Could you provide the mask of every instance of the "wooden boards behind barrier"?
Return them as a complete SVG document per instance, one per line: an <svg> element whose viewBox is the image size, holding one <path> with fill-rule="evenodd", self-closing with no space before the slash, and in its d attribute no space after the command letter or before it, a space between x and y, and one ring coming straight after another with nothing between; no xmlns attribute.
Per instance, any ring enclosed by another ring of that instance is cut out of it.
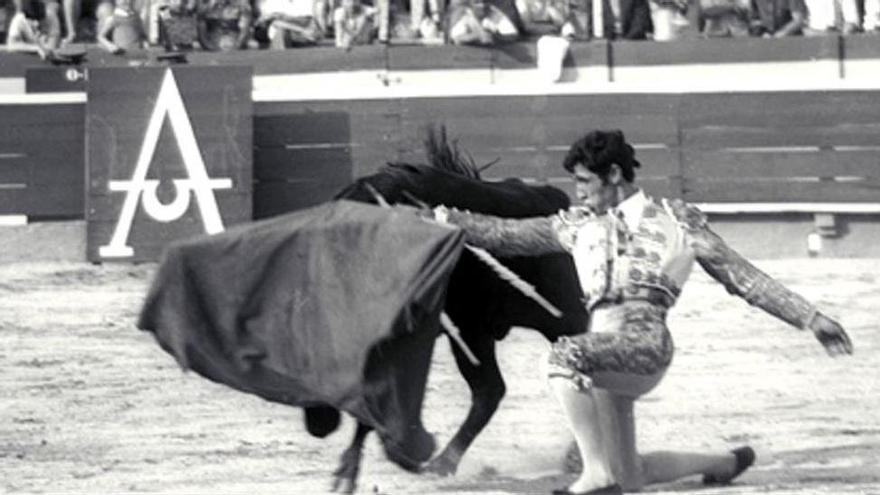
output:
<svg viewBox="0 0 880 495"><path fill-rule="evenodd" d="M0 214L19 214L38 219L43 218L63 219L82 218L84 206L83 189L85 171L84 166L84 107L80 104L28 105L0 105L0 113L3 117L0 121Z"/></svg>
<svg viewBox="0 0 880 495"><path fill-rule="evenodd" d="M880 202L880 139L880 101L872 91L815 92L671 95L663 94L593 95L542 95L423 98L351 102L346 107L358 124L350 126L348 154L335 160L350 160L352 178L375 172L387 161L425 162L422 143L427 125L447 125L449 136L480 165L498 161L483 174L488 180L514 176L537 182L547 182L567 188L567 177L560 164L571 143L591 129L623 129L644 167L638 171L639 182L653 195L679 197L696 202ZM287 111L301 112L319 121L323 112L339 112L339 102L287 103ZM258 118L258 127L271 124ZM375 123L383 130L375 132L370 123Z"/></svg>
<svg viewBox="0 0 880 495"><path fill-rule="evenodd" d="M874 91L847 91L843 92L807 92L710 95L690 95L683 97L680 112L684 198L695 202L879 202L880 196L880 105Z"/></svg>

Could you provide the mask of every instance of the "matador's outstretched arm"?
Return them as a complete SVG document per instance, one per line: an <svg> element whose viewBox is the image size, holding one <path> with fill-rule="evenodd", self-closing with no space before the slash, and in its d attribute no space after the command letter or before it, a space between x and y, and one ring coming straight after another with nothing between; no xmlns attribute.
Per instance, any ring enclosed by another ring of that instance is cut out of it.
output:
<svg viewBox="0 0 880 495"><path fill-rule="evenodd" d="M434 211L437 221L446 222L458 226L465 232L467 242L501 256L528 256L564 252L568 252L560 242L554 224L556 220L555 216L520 219L511 219L462 211L454 209L439 208Z"/></svg>
<svg viewBox="0 0 880 495"><path fill-rule="evenodd" d="M819 312L812 303L763 272L729 246L708 227L705 215L693 206L677 200L668 202L665 205L685 228L688 233L690 244L694 251L698 262L710 276L724 285L728 292L741 297L749 303L786 322L800 329L810 329L830 354L835 355L852 352L852 345L844 330L838 323Z"/></svg>

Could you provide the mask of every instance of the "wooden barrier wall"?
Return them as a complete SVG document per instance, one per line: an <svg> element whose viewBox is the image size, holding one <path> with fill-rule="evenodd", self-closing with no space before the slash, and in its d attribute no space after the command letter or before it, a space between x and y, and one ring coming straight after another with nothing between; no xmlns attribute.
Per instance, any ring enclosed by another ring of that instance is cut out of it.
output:
<svg viewBox="0 0 880 495"><path fill-rule="evenodd" d="M37 218L56 218L60 219L83 218L85 190L84 129L85 109L83 104L33 105L0 105L0 194L0 214L23 214Z"/></svg>
<svg viewBox="0 0 880 495"><path fill-rule="evenodd" d="M635 94L421 98L358 101L258 102L254 103L254 218L260 218L322 202L353 178L374 172L388 161L423 162L421 142L426 124L447 124L450 133L478 164L500 160L484 174L488 179L515 176L550 182L567 190L571 187L559 164L570 143L591 128L622 128L636 148L644 167L639 173L641 183L654 195L679 196L693 202L880 202L880 91L821 91L734 94L728 93L689 95ZM42 217L83 218L83 105L2 105L0 124L0 214L25 214L38 219Z"/></svg>
<svg viewBox="0 0 880 495"><path fill-rule="evenodd" d="M570 143L592 128L621 128L634 145L643 167L639 172L640 182L651 194L704 202L880 202L880 100L876 91L677 95L604 95L441 98L356 102L308 102L255 106L255 175L259 181L271 173L272 181L285 182L280 170L307 170L312 182L299 184L301 172L293 172L284 190L290 205L302 206L325 199L353 177L369 174L388 161L424 162L421 142L426 124L446 124L450 133L478 164L499 161L484 174L486 178L520 177L554 184L572 193L570 182L560 165ZM255 216L271 215L280 203L255 193ZM307 126L309 136L290 129Z"/></svg>
<svg viewBox="0 0 880 495"><path fill-rule="evenodd" d="M683 197L693 202L798 202L880 202L880 103L875 92L795 92L784 93L713 95L693 95L683 98L679 121L682 153Z"/></svg>

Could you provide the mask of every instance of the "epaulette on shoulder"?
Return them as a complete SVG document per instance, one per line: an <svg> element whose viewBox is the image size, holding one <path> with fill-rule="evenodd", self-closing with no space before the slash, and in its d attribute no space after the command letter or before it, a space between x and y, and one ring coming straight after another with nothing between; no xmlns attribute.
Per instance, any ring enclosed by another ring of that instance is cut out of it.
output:
<svg viewBox="0 0 880 495"><path fill-rule="evenodd" d="M662 202L664 209L678 222L688 230L697 230L703 228L707 225L707 216L699 208L680 199L674 199L670 200L663 198Z"/></svg>

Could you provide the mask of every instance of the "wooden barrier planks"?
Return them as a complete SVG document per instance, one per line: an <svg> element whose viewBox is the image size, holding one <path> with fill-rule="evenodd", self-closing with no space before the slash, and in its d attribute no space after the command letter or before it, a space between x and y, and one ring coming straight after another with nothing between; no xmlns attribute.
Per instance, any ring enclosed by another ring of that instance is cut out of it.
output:
<svg viewBox="0 0 880 495"><path fill-rule="evenodd" d="M402 102L404 109L402 135L406 144L402 158L408 162L425 163L423 142L427 125L446 126L449 139L457 141L460 148L470 154L477 165L481 166L497 160L498 164L489 169L487 177L502 177L543 178L545 168L543 159L545 140L540 123L540 115L532 110L536 97L499 96L495 97L471 97L432 99L407 99Z"/></svg>
<svg viewBox="0 0 880 495"><path fill-rule="evenodd" d="M329 101L256 105L254 121L254 202L254 218L262 218L315 205L330 198L352 180L354 176L374 172L388 160L394 160L398 153L397 148L399 112L394 110L395 105L384 101L350 102Z"/></svg>
<svg viewBox="0 0 880 495"><path fill-rule="evenodd" d="M876 36L848 36L840 38L842 45L841 54L845 60L876 59L879 52L880 54L880 39Z"/></svg>
<svg viewBox="0 0 880 495"><path fill-rule="evenodd" d="M880 184L876 181L843 182L819 180L801 182L793 181L763 181L755 179L727 180L709 179L700 182L698 190L691 190L686 182L685 197L688 201L718 203L730 202L737 203L762 202L781 203L789 202L808 203L856 203L860 202L873 203L880 201Z"/></svg>
<svg viewBox="0 0 880 495"><path fill-rule="evenodd" d="M84 110L81 104L55 104L51 105L0 105L0 170L0 214L22 214L34 218L82 218L84 209Z"/></svg>
<svg viewBox="0 0 880 495"><path fill-rule="evenodd" d="M778 135L767 135L766 139L777 141L789 139L791 135L811 138L798 130L811 127L842 128L854 124L877 124L880 105L876 90L853 91L810 91L731 93L715 93L683 95L680 116L681 128L686 131L701 127L724 126L739 128L759 127L777 129Z"/></svg>
<svg viewBox="0 0 880 495"><path fill-rule="evenodd" d="M194 52L188 55L190 65L218 65L237 64L251 66L256 74L266 75L279 74L291 74L315 72L335 72L385 69L386 45L374 45L358 46L351 50L344 50L331 46L323 46L284 50L250 50L220 53L214 52Z"/></svg>
<svg viewBox="0 0 880 495"><path fill-rule="evenodd" d="M803 202L880 202L880 103L871 91L817 93L779 93L691 95L684 97L681 111L682 163L685 179L685 198L697 202Z"/></svg>
<svg viewBox="0 0 880 495"><path fill-rule="evenodd" d="M678 97L673 95L631 95L625 100L612 100L605 96L537 96L418 98L338 102L261 103L256 106L255 129L255 214L260 217L310 205L328 199L353 178L373 173L387 161L425 163L423 142L427 125L447 125L449 139L454 141L480 165L498 160L497 164L483 172L486 179L518 177L531 181L568 185L570 179L560 164L572 141L594 128L622 128L635 145L638 157L646 166L639 174L650 194L681 197L681 176L676 118Z"/></svg>
<svg viewBox="0 0 880 495"><path fill-rule="evenodd" d="M0 188L12 189L17 186L24 189L28 183L30 174L29 157L23 147L14 146L4 147L0 154Z"/></svg>
<svg viewBox="0 0 880 495"><path fill-rule="evenodd" d="M483 174L488 180L514 176L567 187L569 179L560 164L571 143L592 128L623 128L644 167L638 171L639 182L653 195L682 196L693 202L805 202L864 203L879 202L880 150L880 99L875 91L825 91L694 94L558 95L529 95L292 102L258 102L254 105L252 150L254 162L255 218L260 218L325 201L354 178L372 173L389 161L424 162L424 128L431 123L448 125L449 135L480 164L501 160ZM83 218L83 108L81 104L27 105L0 105L0 214L27 214L33 217ZM244 151L214 144L232 129L222 105L210 105L197 94L183 94L187 106L203 107L206 118L216 124L195 131L205 160L240 184L249 178L235 174ZM120 143L141 140L143 135L109 115L92 122L95 140ZM136 151L116 145L92 151L109 167L91 172L91 182L99 183L114 177L113 166L132 161ZM114 111L120 115L147 111L155 101L127 97L125 88L139 80L135 77L107 90L114 95ZM175 147L158 151L165 162L179 159ZM166 125L159 141L171 139ZM211 81L190 81L209 87Z"/></svg>
<svg viewBox="0 0 880 495"><path fill-rule="evenodd" d="M612 42L613 66L641 66L683 64L719 64L720 60L726 63L766 62L812 61L826 59L837 59L839 55L839 38L835 36L823 36L821 37L795 37L772 39L741 37L735 38L701 38L676 40L672 42L655 43L642 41L621 40Z"/></svg>
<svg viewBox="0 0 880 495"><path fill-rule="evenodd" d="M409 45L389 46L387 53L388 61L387 70L392 71L433 70L452 69L468 70L479 69L489 70L492 64L493 56L491 48L461 45L439 45L435 46Z"/></svg>
<svg viewBox="0 0 880 495"><path fill-rule="evenodd" d="M713 177L719 179L740 179L752 177L770 180L802 180L807 178L828 179L840 177L852 180L859 178L880 178L880 147L850 150L846 148L836 149L821 149L817 147L768 147L764 148L730 147L713 150L687 150L684 159L685 170L689 178Z"/></svg>

